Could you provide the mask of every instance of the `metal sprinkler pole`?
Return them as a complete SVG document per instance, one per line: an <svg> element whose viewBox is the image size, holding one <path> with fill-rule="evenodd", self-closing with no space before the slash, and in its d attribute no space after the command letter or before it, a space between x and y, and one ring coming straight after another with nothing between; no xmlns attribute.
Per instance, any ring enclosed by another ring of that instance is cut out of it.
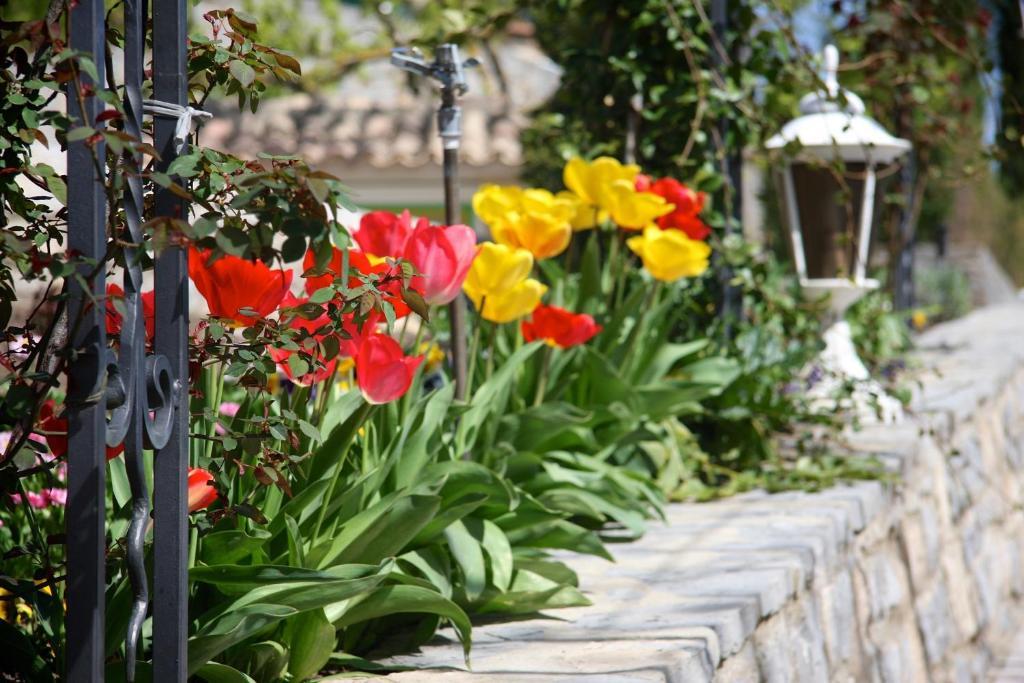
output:
<svg viewBox="0 0 1024 683"><path fill-rule="evenodd" d="M461 223L458 178L458 157L461 139L461 108L458 103L458 97L465 93L468 88L465 78L464 68L478 65L475 59L461 61L458 46L453 44L442 44L436 48L433 63L427 63L419 52L406 48L396 48L392 50L391 61L393 65L415 74L431 78L440 84L441 105L438 111L438 128L443 147L443 167L446 225ZM449 312L452 358L455 381L455 398L463 401L467 392L467 361L465 307L464 295L460 294L449 303Z"/></svg>

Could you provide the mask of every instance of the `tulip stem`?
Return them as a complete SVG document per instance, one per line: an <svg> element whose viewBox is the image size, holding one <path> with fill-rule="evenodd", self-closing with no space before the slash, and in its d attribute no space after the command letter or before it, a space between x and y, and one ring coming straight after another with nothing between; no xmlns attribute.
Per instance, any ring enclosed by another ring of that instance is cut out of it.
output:
<svg viewBox="0 0 1024 683"><path fill-rule="evenodd" d="M213 417L208 427L207 434L210 438L207 442L205 450L205 457L211 458L214 445L218 440L215 438L216 434L216 427L219 421L221 397L223 390L223 374L224 366L220 363L216 363L211 367L209 377L210 377L209 396L213 399L211 407L213 413Z"/></svg>
<svg viewBox="0 0 1024 683"><path fill-rule="evenodd" d="M476 317L476 321L469 355L469 365L467 373L467 391L471 394L478 354L483 323L482 311L486 301L486 296L481 298L480 309Z"/></svg>
<svg viewBox="0 0 1024 683"><path fill-rule="evenodd" d="M546 344L543 352L540 373L538 377L536 394L533 403L534 407L541 405L543 402L548 381L548 375L550 368L552 353L552 347Z"/></svg>
<svg viewBox="0 0 1024 683"><path fill-rule="evenodd" d="M423 377L425 372L424 363L421 363L414 375L413 381L410 388L400 400L399 421L401 422L408 412L411 402L420 395ZM417 355L426 326L421 320L410 354ZM429 356L429 346L427 355Z"/></svg>
<svg viewBox="0 0 1024 683"><path fill-rule="evenodd" d="M330 396L337 379L338 369L338 362L336 357L334 366L327 380L320 384L320 389L321 393L318 397L318 404L314 409L315 420L314 425L319 427L322 422L328 404L330 400Z"/></svg>
<svg viewBox="0 0 1024 683"><path fill-rule="evenodd" d="M609 249L607 264L607 291L606 295L610 307L614 299L614 291L616 283L616 270L618 258L619 244L618 233L612 233L612 237Z"/></svg>
<svg viewBox="0 0 1024 683"><path fill-rule="evenodd" d="M314 545L318 542L318 538L329 506L352 444L361 426L366 422L375 406L371 403L365 402L351 419L355 421L355 425L346 435L338 454L334 469L323 497L311 538Z"/></svg>
<svg viewBox="0 0 1024 683"><path fill-rule="evenodd" d="M492 323L490 332L486 364L485 381L490 379L492 377L493 373L495 358L496 342L498 331L498 323Z"/></svg>
<svg viewBox="0 0 1024 683"><path fill-rule="evenodd" d="M620 310L626 287L626 280L629 271L626 267L626 261L629 257L629 253L624 247L625 238L623 232L618 232L616 238L619 243L620 241L618 270L614 301L612 310Z"/></svg>

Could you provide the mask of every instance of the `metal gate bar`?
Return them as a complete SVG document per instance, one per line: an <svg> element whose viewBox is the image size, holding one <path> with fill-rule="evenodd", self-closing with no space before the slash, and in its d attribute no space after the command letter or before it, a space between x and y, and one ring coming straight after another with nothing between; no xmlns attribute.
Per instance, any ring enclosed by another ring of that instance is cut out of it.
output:
<svg viewBox="0 0 1024 683"><path fill-rule="evenodd" d="M67 532L66 636L67 678L70 683L103 681L104 671L105 585L105 443L106 425L105 402L96 393L102 390L106 341L103 307L94 305L105 293L104 263L106 250L104 177L94 160L94 152L103 166L105 147L102 140L90 147L85 139L68 145L68 248L84 261L68 284L69 302L69 339L76 352L69 365L68 405ZM88 90L104 87L104 8L102 0L79 0L69 12L71 48L93 56L100 82L94 83L83 71L77 84L73 79L68 87L68 114L79 125L97 126L95 120L104 104Z"/></svg>
<svg viewBox="0 0 1024 683"><path fill-rule="evenodd" d="M185 683L187 663L188 588L187 581L189 538L187 519L188 421L188 285L187 252L180 247L168 246L158 255L155 268L157 285L155 302L156 353L165 355L178 382L175 400L177 404L170 440L155 456L155 481L153 640L154 680L158 683ZM186 3L182 0L153 0L153 61L154 99L187 106L186 32L187 28ZM164 170L177 155L173 141L176 121L158 116L154 121L154 145L162 157L157 169ZM186 203L166 189L156 191L155 215L186 219Z"/></svg>

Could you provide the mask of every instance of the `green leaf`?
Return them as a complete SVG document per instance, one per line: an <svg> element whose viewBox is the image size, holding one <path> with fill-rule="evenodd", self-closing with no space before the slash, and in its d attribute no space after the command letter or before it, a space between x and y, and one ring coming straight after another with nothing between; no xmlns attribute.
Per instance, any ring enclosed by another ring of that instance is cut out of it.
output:
<svg viewBox="0 0 1024 683"><path fill-rule="evenodd" d="M229 565L258 551L272 535L267 530L255 529L251 532L235 529L212 532L203 537L201 556L202 561L208 565Z"/></svg>
<svg viewBox="0 0 1024 683"><path fill-rule="evenodd" d="M417 535L410 544L414 546L421 546L427 544L444 531L449 525L473 512L489 499L488 494L481 492L474 492L467 495L450 504L446 503L438 513Z"/></svg>
<svg viewBox="0 0 1024 683"><path fill-rule="evenodd" d="M62 178L55 176L46 179L46 183L47 187L53 195L62 205L67 206L67 188L66 184Z"/></svg>
<svg viewBox="0 0 1024 683"><path fill-rule="evenodd" d="M613 559L596 535L591 531L565 520L555 520L506 531L510 542L515 547L559 548L581 553L592 554L609 560Z"/></svg>
<svg viewBox="0 0 1024 683"><path fill-rule="evenodd" d="M287 358L287 363L293 377L299 378L307 374L310 369L309 363L297 353L293 353Z"/></svg>
<svg viewBox="0 0 1024 683"><path fill-rule="evenodd" d="M501 591L508 590L512 580L513 566L512 548L505 533L490 520L482 520L481 543L490 561L491 577L492 584ZM476 520L467 520L467 522L476 522Z"/></svg>
<svg viewBox="0 0 1024 683"><path fill-rule="evenodd" d="M75 142L87 139L97 132L94 128L87 126L81 126L73 129L68 132L66 138L68 142Z"/></svg>
<svg viewBox="0 0 1024 683"><path fill-rule="evenodd" d="M118 506L124 506L130 501L132 497L130 485L127 475L125 462L125 458L115 458L109 461L109 467L111 487L114 499Z"/></svg>
<svg viewBox="0 0 1024 683"><path fill-rule="evenodd" d="M188 676L194 675L206 664L229 647L241 642L286 618L297 613L296 609L283 605L261 604L252 604L227 612L223 617L204 624L204 632L190 638L188 645Z"/></svg>
<svg viewBox="0 0 1024 683"><path fill-rule="evenodd" d="M575 586L560 584L540 575L520 568L516 573L516 577L509 591L494 596L477 609L482 614L494 613L517 614L533 613L545 609L576 606L584 606L592 604Z"/></svg>
<svg viewBox="0 0 1024 683"><path fill-rule="evenodd" d="M397 555L436 514L441 502L440 497L431 495L405 495L397 498L389 497L358 514L346 523L334 539L330 540L317 566L324 567L339 563L374 562Z"/></svg>
<svg viewBox="0 0 1024 683"><path fill-rule="evenodd" d="M328 302L334 297L336 293L332 287L324 287L315 291L309 298L309 303L318 304L323 304Z"/></svg>
<svg viewBox="0 0 1024 683"><path fill-rule="evenodd" d="M238 644L287 618L308 610L321 608L333 603L344 601L375 588L392 570L394 562L386 562L379 566L354 565L334 567L323 572L285 567L225 567L195 568L191 571L212 582L223 581L232 586L259 585L231 603L219 607L199 617L200 629L188 642L189 675L193 675L203 665L231 646Z"/></svg>
<svg viewBox="0 0 1024 683"><path fill-rule="evenodd" d="M254 679L247 675L230 666L216 662L206 662L196 673L196 675L209 683L256 683Z"/></svg>
<svg viewBox="0 0 1024 683"><path fill-rule="evenodd" d="M285 521L288 535L289 557L292 565L298 567L305 567L306 563L304 549L304 544L297 523L294 518L285 513L283 514Z"/></svg>
<svg viewBox="0 0 1024 683"><path fill-rule="evenodd" d="M464 655L468 658L471 643L472 627L468 617L456 604L438 593L418 586L404 585L393 585L378 588L355 604L346 608L342 614L333 618L334 625L339 629L367 620L398 613L422 613L435 614L448 619L454 627L463 645Z"/></svg>
<svg viewBox="0 0 1024 683"><path fill-rule="evenodd" d="M407 562L418 571L429 581L446 597L451 598L453 590L451 579L451 568L448 561L448 554L439 546L432 546L414 551L407 552L398 558L401 562Z"/></svg>
<svg viewBox="0 0 1024 683"><path fill-rule="evenodd" d="M642 382L650 382L658 380L665 376L679 360L692 355L706 348L711 342L707 339L700 339L686 343L669 343L659 346L644 369Z"/></svg>
<svg viewBox="0 0 1024 683"><path fill-rule="evenodd" d="M283 565L222 565L193 567L189 573L190 580L214 585L224 591L232 593L245 593L245 601L236 601L236 605L255 601L256 597L274 595L278 586L283 586L283 591L307 584L342 583L375 578L382 567L371 565L347 565L335 567L323 571Z"/></svg>
<svg viewBox="0 0 1024 683"><path fill-rule="evenodd" d="M454 558L462 573L463 580L462 584L468 601L474 601L481 595L486 587L486 569L483 550L480 542L469 530L463 520L458 520L447 527L444 532L445 537Z"/></svg>
<svg viewBox="0 0 1024 683"><path fill-rule="evenodd" d="M289 625L290 633L290 653L288 669L294 681L302 681L315 675L327 662L335 648L336 642L335 627L327 619L323 609L314 609L295 617Z"/></svg>
<svg viewBox="0 0 1024 683"><path fill-rule="evenodd" d="M243 61L236 59L231 61L229 67L229 71L234 78L240 82L242 86L246 88L250 86L255 79L256 73L254 69Z"/></svg>
<svg viewBox="0 0 1024 683"><path fill-rule="evenodd" d="M200 152L194 152L189 154L180 156L171 161L166 170L166 173L171 176L176 176L184 178L190 178L198 174L197 165L200 159Z"/></svg>
<svg viewBox="0 0 1024 683"><path fill-rule="evenodd" d="M245 668L255 680L261 682L283 680L289 657L288 652L280 643L273 641L262 641L247 646L247 658Z"/></svg>

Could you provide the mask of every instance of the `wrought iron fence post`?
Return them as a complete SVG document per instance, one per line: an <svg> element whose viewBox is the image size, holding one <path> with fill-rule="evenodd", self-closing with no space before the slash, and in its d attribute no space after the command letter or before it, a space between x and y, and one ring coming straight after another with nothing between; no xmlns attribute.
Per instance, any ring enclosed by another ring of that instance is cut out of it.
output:
<svg viewBox="0 0 1024 683"><path fill-rule="evenodd" d="M178 246L167 246L157 257L155 266L157 283L155 303L156 352L167 357L177 384L175 399L177 406L171 436L165 447L156 452L154 473L154 552L153 644L154 680L158 683L184 683L187 674L188 572L189 533L187 517L188 423L188 285L187 252ZM184 106L188 104L186 50L187 6L185 0L153 0L153 75L155 99ZM164 171L177 155L174 140L176 120L158 116L154 121L154 145L162 157L157 168ZM185 202L162 188L155 196L155 215L187 219Z"/></svg>
<svg viewBox="0 0 1024 683"><path fill-rule="evenodd" d="M70 341L73 356L70 363L67 407L68 413L68 495L66 511L67 560L66 677L72 683L93 683L104 679L105 581L105 449L106 417L104 392L106 365L105 310L99 303L105 291L104 264L106 249L104 175L104 142L81 140L68 145L68 249L84 261L68 284ZM96 116L103 110L103 101L91 94L91 89L104 87L104 6L102 0L78 0L69 13L71 47L93 60L100 81L95 83L82 71L79 82L71 81L68 92L68 113L77 125L96 127Z"/></svg>

